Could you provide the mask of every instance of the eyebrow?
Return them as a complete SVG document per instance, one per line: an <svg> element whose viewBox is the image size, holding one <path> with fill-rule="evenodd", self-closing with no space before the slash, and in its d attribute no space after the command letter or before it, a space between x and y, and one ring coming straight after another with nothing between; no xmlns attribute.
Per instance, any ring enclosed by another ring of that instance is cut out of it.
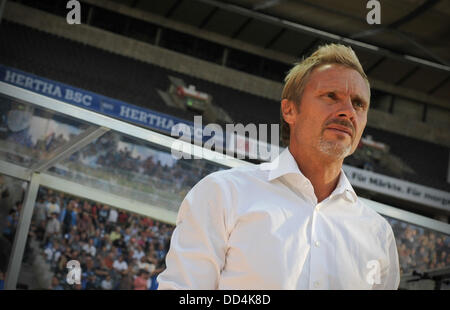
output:
<svg viewBox="0 0 450 310"><path fill-rule="evenodd" d="M364 103L366 105L364 106L369 106L369 102L366 100L361 96L357 94L353 95L351 97L351 101L358 100ZM326 89L325 87L325 89L320 91L321 96L322 95L326 93L333 92L339 95L340 94L343 92L333 88Z"/></svg>

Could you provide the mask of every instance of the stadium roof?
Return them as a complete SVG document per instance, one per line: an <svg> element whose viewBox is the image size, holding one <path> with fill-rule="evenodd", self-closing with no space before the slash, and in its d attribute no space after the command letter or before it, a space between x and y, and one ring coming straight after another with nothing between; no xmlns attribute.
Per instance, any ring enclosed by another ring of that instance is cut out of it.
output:
<svg viewBox="0 0 450 310"><path fill-rule="evenodd" d="M306 56L318 45L332 41L353 45L369 76L396 85L424 92L435 96L448 98L450 94L450 2L441 0L382 0L381 5L381 25L369 25L365 18L371 9L366 7L368 1L354 0L345 1L321 0L173 0L157 1L130 0L114 0L117 2L209 31L271 50L298 57Z"/></svg>

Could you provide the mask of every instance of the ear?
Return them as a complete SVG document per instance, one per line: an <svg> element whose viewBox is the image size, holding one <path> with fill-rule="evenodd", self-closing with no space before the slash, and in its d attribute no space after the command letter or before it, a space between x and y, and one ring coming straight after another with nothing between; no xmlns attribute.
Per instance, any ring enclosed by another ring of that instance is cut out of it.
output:
<svg viewBox="0 0 450 310"><path fill-rule="evenodd" d="M297 113L298 113L297 110L295 102L292 101L287 99L283 99L281 102L281 109L283 118L288 125L292 125L294 124Z"/></svg>

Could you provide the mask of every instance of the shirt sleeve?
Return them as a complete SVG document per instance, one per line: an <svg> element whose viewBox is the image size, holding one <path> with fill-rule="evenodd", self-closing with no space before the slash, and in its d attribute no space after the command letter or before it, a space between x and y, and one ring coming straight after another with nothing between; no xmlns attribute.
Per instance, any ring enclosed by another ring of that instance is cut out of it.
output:
<svg viewBox="0 0 450 310"><path fill-rule="evenodd" d="M387 226L386 249L388 255L388 259L387 264L381 267L380 284L375 285L374 289L385 290L397 290L399 286L400 282L400 275L399 260L398 253L396 245L396 241L391 226L388 224Z"/></svg>
<svg viewBox="0 0 450 310"><path fill-rule="evenodd" d="M221 271L225 263L228 235L226 226L226 209L229 203L223 184L210 175L205 178L192 188L181 204L177 218L176 227L171 238L170 248L166 257L166 268L158 277L159 289L203 289L208 290L217 288Z"/></svg>

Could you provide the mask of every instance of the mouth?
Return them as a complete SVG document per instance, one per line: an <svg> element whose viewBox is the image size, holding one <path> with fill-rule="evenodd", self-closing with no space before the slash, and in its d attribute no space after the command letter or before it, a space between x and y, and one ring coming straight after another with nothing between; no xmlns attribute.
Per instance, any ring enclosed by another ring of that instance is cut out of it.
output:
<svg viewBox="0 0 450 310"><path fill-rule="evenodd" d="M348 135L351 139L353 137L353 133L351 129L346 127L338 126L332 126L334 127L329 127L325 129L331 130L335 132Z"/></svg>

